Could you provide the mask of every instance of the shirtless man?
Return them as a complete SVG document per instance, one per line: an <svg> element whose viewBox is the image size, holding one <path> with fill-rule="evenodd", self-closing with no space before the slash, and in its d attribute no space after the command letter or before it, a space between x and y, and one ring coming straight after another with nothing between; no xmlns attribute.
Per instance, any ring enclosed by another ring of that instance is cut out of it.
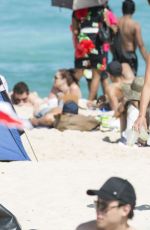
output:
<svg viewBox="0 0 150 230"><path fill-rule="evenodd" d="M133 13L134 15L135 9L135 4L133 0L124 0L122 5L122 9L123 15L119 20L118 24L119 30L121 37L122 47L123 53L121 57L118 56L114 57L114 59L120 61L118 62L124 63L124 62L129 64L133 70L135 74L136 75L138 67L138 63L137 56L135 52L137 48L138 47L145 61L147 60L148 56L148 54L145 48L144 43L142 38L141 29L140 25L135 21L132 18Z"/></svg>
<svg viewBox="0 0 150 230"><path fill-rule="evenodd" d="M112 177L107 180L99 190L88 190L87 193L89 195L96 195L98 198L96 202L95 201L96 215L96 221L91 221L87 223L82 224L75 230L118 230L133 230L133 228L129 226L128 221L128 219L132 219L134 215L133 210L135 206L136 200L136 195L133 187L130 182L124 179L117 177Z"/></svg>
<svg viewBox="0 0 150 230"><path fill-rule="evenodd" d="M112 82L112 83L107 86L105 91L107 96L112 110L114 110L114 112L117 112L119 106L121 101L123 100L123 92L122 88L123 84L130 84L132 83L134 79L134 75L130 67L127 63L121 64L117 61L112 61L112 62L108 64L107 71L108 74Z"/></svg>
<svg viewBox="0 0 150 230"><path fill-rule="evenodd" d="M10 96L11 98L12 103L16 105L22 106L23 105L31 106L35 107L41 103L42 103L42 99L40 98L36 92L30 92L28 87L26 83L22 82L19 82L14 86L13 91Z"/></svg>

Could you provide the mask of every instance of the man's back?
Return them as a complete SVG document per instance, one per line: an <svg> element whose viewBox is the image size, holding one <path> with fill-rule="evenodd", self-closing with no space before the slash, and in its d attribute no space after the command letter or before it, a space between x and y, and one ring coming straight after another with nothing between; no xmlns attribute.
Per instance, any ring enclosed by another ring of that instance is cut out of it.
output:
<svg viewBox="0 0 150 230"><path fill-rule="evenodd" d="M121 63L128 63L133 71L135 75L137 75L138 65L138 60L136 52L136 48L138 47L145 61L147 60L148 56L148 54L145 48L144 43L142 37L141 28L138 22L134 21L132 17L135 11L136 5L135 7L135 2L132 0L124 0L122 4L122 11L123 15L118 21L118 31L114 37L112 47L113 59L118 61Z"/></svg>
<svg viewBox="0 0 150 230"><path fill-rule="evenodd" d="M122 36L123 47L126 52L135 52L137 47L138 47L144 59L147 60L147 55L148 55L144 46L144 43L142 37L141 28L138 22L134 21L132 17L135 12L136 8L136 6L134 0L124 0L122 4L122 11L123 15L120 19L119 22L119 26L120 32ZM135 65L134 67L136 67Z"/></svg>
<svg viewBox="0 0 150 230"><path fill-rule="evenodd" d="M122 43L123 41L122 45L125 51L135 51L136 47L137 47L136 30L136 29L138 25L131 17L132 16L124 16L119 19L119 28L122 38Z"/></svg>

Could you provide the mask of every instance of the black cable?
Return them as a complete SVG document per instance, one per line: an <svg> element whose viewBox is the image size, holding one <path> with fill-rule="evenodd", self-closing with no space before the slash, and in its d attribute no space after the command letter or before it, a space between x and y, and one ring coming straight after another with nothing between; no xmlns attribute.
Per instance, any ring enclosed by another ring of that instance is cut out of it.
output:
<svg viewBox="0 0 150 230"><path fill-rule="evenodd" d="M38 162L38 159L36 155L32 145L28 137L26 132L24 131L26 137L31 149L34 156L37 162Z"/></svg>

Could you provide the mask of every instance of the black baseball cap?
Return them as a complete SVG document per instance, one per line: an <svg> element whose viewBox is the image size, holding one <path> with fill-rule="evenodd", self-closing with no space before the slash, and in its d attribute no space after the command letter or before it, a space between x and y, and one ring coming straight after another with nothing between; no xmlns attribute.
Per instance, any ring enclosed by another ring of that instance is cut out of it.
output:
<svg viewBox="0 0 150 230"><path fill-rule="evenodd" d="M87 194L90 195L96 195L100 198L107 201L111 201L115 200L120 201L126 204L130 204L134 209L136 202L136 196L135 191L131 183L127 180L117 177L111 177L105 182L99 190L87 190Z"/></svg>
<svg viewBox="0 0 150 230"><path fill-rule="evenodd" d="M122 66L120 62L116 61L111 61L113 62L108 63L107 68L107 72L113 76L115 77L123 75L122 74Z"/></svg>

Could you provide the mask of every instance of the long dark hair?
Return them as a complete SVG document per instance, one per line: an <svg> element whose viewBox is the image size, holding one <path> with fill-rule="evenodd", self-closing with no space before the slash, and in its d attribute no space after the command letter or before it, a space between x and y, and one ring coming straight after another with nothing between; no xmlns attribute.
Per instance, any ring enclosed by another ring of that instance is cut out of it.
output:
<svg viewBox="0 0 150 230"><path fill-rule="evenodd" d="M79 82L80 81L76 78L77 70L72 68L71 68L69 69L68 70L68 71L72 78L75 83L78 84Z"/></svg>
<svg viewBox="0 0 150 230"><path fill-rule="evenodd" d="M59 69L58 71L61 75L64 80L65 78L69 87L73 82L74 84L75 80L72 73L71 74L70 69Z"/></svg>

